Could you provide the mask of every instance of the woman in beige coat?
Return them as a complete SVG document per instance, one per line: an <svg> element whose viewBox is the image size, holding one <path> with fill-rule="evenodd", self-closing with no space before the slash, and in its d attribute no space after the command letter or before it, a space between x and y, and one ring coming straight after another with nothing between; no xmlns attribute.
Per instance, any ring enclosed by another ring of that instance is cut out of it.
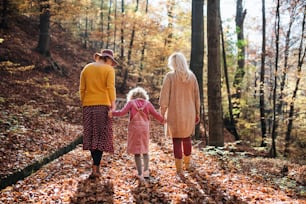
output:
<svg viewBox="0 0 306 204"><path fill-rule="evenodd" d="M192 147L191 142L191 136L194 132L195 125L200 121L200 103L199 88L197 80L195 76L187 65L187 61L185 57L182 53L176 52L171 55L168 60L168 66L172 71L168 72L164 79L159 101L160 107L161 115L164 116L167 122L166 126L166 134L172 137L173 143L173 149L177 173L182 173L182 160L184 160L185 168L188 169L190 164L191 151Z"/></svg>

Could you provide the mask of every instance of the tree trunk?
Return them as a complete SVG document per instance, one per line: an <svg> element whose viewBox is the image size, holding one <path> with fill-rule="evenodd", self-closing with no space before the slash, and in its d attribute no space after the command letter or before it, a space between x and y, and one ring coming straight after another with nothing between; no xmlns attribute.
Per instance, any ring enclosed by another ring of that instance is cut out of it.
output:
<svg viewBox="0 0 306 204"><path fill-rule="evenodd" d="M239 140L240 138L236 128L236 122L233 116L233 107L232 103L230 87L228 73L226 57L225 45L223 31L221 16L219 16L220 20L220 28L222 44L223 65L224 67L224 76L225 78L227 91L229 111L229 119L225 119L226 121L228 120L228 122L225 122L225 125L228 130L234 135L235 139L235 140Z"/></svg>
<svg viewBox="0 0 306 204"><path fill-rule="evenodd" d="M277 119L276 114L277 116L276 109L276 97L277 83L277 79L279 54L279 45L280 25L280 14L279 10L280 6L280 0L277 0L276 14L275 31L276 31L275 36L276 36L275 43L275 61L274 78L273 97L273 116L272 123L273 121L272 128L272 143L271 148L269 153L271 158L272 156L274 159L277 155L276 150L276 146L275 141L277 134L277 125L278 127Z"/></svg>
<svg viewBox="0 0 306 204"><path fill-rule="evenodd" d="M243 10L242 4L242 0L237 0L236 7L236 18L235 18L237 33L237 38L238 58L238 66L235 74L234 79L233 85L235 89L235 93L233 97L234 118L239 118L240 114L240 109L241 109L240 105L241 93L241 88L243 80L245 73L244 67L245 63L245 53L244 32L244 21L246 14L246 10Z"/></svg>
<svg viewBox="0 0 306 204"><path fill-rule="evenodd" d="M140 82L144 79L142 78L144 66L145 54L146 47L147 43L146 40L147 32L148 32L147 28L144 28L144 39L142 48L141 53L140 65L140 69L139 73L138 82ZM149 0L146 0L146 7L145 12L147 16L148 13L148 8Z"/></svg>
<svg viewBox="0 0 306 204"><path fill-rule="evenodd" d="M285 45L284 56L284 66L282 71L282 75L280 85L280 92L277 107L276 112L279 116L282 115L282 116L284 115L283 111L284 97L284 90L286 82L288 69L288 60L290 45L291 31L292 27L295 17L295 10L296 8L294 4L290 4L294 6L294 8L290 9L290 20L288 25L288 29L286 33ZM279 121L276 121L276 127L278 127L278 125Z"/></svg>
<svg viewBox="0 0 306 204"><path fill-rule="evenodd" d="M195 74L197 78L199 86L200 94L201 107L205 106L204 105L203 94L203 69L204 47L204 26L203 11L204 1L202 0L192 0L192 30L191 51L190 68ZM200 124L197 124L195 130L195 136L196 140L201 138L200 131ZM203 113L202 112L203 108L201 108L200 118L203 118Z"/></svg>
<svg viewBox="0 0 306 204"><path fill-rule="evenodd" d="M129 70L129 68L128 68L131 64L131 59L133 47L134 40L135 36L135 31L136 33L135 28L136 30L135 25L136 22L134 20L133 24L132 33L131 32L131 37L129 45L127 60L128 67L126 67L124 71L123 82L120 89L121 89L121 93L122 91L123 93L126 86ZM135 11L135 15L138 10L139 6L139 0L137 0L136 3L136 7L134 13Z"/></svg>
<svg viewBox="0 0 306 204"><path fill-rule="evenodd" d="M302 25L301 39L300 42L298 57L297 76L299 76L297 79L295 87L290 105L289 115L289 119L286 133L285 140L286 141L285 146L284 156L287 157L289 154L289 146L291 139L291 133L293 125L294 104L294 102L296 98L297 92L299 88L299 85L302 73L302 67L304 60L306 52L306 48L305 47L303 51L303 41L305 37L304 35L305 31L305 19L306 7L304 7L304 13Z"/></svg>
<svg viewBox="0 0 306 204"><path fill-rule="evenodd" d="M264 147L267 145L266 142L266 131L267 133L266 126L265 107L265 94L264 90L265 84L265 66L266 46L266 27L265 8L265 0L262 0L262 45L261 62L260 81L260 98L259 96L260 104L260 117L261 125L262 139L261 146Z"/></svg>
<svg viewBox="0 0 306 204"><path fill-rule="evenodd" d="M220 54L220 22L219 17L220 7L219 9L220 4L219 0L213 1L208 1L207 8L207 18L208 50L208 106L209 128L209 137L208 144L214 146L224 146L223 123L222 103L221 90L221 77Z"/></svg>
<svg viewBox="0 0 306 204"><path fill-rule="evenodd" d="M118 23L114 23L114 28L113 43L113 51L116 52L116 38L117 28L117 24ZM117 18L117 0L115 0L114 5L115 3L114 8L114 21L116 22Z"/></svg>
<svg viewBox="0 0 306 204"><path fill-rule="evenodd" d="M100 30L102 38L101 39L101 48L105 47L104 46L104 36L103 38L104 34L104 12L103 14L104 6L104 0L101 0L101 4L100 9L101 10L100 13L101 11L100 16Z"/></svg>
<svg viewBox="0 0 306 204"><path fill-rule="evenodd" d="M3 0L1 4L2 4L1 7L1 14L2 12L1 17L0 28L5 29L9 28L8 27L8 12L9 4L9 0Z"/></svg>
<svg viewBox="0 0 306 204"><path fill-rule="evenodd" d="M49 31L50 23L50 8L49 1L47 0L40 0L40 20L39 29L40 29L38 45L36 49L37 49L38 52L45 56L50 56L50 35Z"/></svg>
<svg viewBox="0 0 306 204"><path fill-rule="evenodd" d="M107 31L107 39L106 48L109 48L110 42L110 33L111 33L110 31L111 17L112 0L109 0L109 5L108 9L109 8L108 12L108 16Z"/></svg>
<svg viewBox="0 0 306 204"><path fill-rule="evenodd" d="M122 0L121 5L121 30L120 41L121 39L120 45L121 43L121 49L120 56L122 63L124 60L124 21L125 17L124 19L125 11L124 0Z"/></svg>
<svg viewBox="0 0 306 204"><path fill-rule="evenodd" d="M131 65L131 59L133 47L135 37L136 29L136 18L133 23L133 26L131 36L129 47L128 54L127 59L128 57L128 65ZM139 0L136 0L136 7L134 13L135 11L135 17L136 15L137 10L138 12L139 4Z"/></svg>

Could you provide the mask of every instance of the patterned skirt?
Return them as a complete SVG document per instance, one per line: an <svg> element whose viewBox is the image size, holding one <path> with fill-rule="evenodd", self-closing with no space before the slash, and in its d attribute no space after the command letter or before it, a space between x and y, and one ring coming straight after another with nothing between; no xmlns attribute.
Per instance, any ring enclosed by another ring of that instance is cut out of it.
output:
<svg viewBox="0 0 306 204"><path fill-rule="evenodd" d="M108 117L109 106L98 105L96 106L87 106L83 107L83 150L101 150L99 151L114 153L113 142L112 119Z"/></svg>

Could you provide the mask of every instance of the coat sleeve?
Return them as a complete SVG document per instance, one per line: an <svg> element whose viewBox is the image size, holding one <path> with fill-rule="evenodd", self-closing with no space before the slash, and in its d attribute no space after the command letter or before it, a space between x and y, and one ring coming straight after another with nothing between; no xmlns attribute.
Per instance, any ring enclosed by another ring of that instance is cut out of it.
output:
<svg viewBox="0 0 306 204"><path fill-rule="evenodd" d="M164 79L163 82L162 88L161 89L159 103L160 107L161 115L164 116L166 111L167 111L169 103L170 91L171 91L170 88L171 87L169 75L167 74Z"/></svg>
<svg viewBox="0 0 306 204"><path fill-rule="evenodd" d="M163 117L160 113L158 113L154 107L150 102L148 105L149 110L149 114L153 116L154 118L160 122L163 122L164 118Z"/></svg>
<svg viewBox="0 0 306 204"><path fill-rule="evenodd" d="M131 106L131 102L127 102L129 103L126 103L124 107L120 110L113 111L112 114L114 116L123 116L130 112Z"/></svg>
<svg viewBox="0 0 306 204"><path fill-rule="evenodd" d="M196 78L194 74L194 90L195 104L196 114L199 118L200 114L200 99L199 86Z"/></svg>

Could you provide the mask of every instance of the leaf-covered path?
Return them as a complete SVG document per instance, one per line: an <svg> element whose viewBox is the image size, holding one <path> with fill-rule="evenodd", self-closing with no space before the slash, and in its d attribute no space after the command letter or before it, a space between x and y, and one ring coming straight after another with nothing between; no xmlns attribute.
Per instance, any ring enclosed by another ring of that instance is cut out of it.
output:
<svg viewBox="0 0 306 204"><path fill-rule="evenodd" d="M225 168L217 157L206 154L197 147L193 147L194 170L190 172L185 172L184 177L176 177L172 152L171 139L163 137L163 131L162 126L153 121L151 126L152 130L150 148L150 168L151 178L143 182L139 182L134 176L134 160L133 156L126 154L126 119L116 119L114 125L115 154L112 155L104 153L102 161L101 168L102 175L100 179L91 180L87 178L90 173L91 161L89 151L83 151L81 145L74 150L52 162L45 166L35 173L14 185L6 188L1 191L0 198L0 203L236 203L306 203L303 199L294 199L290 193L281 190L268 182L264 182L260 176L251 177L240 173L230 168Z"/></svg>

